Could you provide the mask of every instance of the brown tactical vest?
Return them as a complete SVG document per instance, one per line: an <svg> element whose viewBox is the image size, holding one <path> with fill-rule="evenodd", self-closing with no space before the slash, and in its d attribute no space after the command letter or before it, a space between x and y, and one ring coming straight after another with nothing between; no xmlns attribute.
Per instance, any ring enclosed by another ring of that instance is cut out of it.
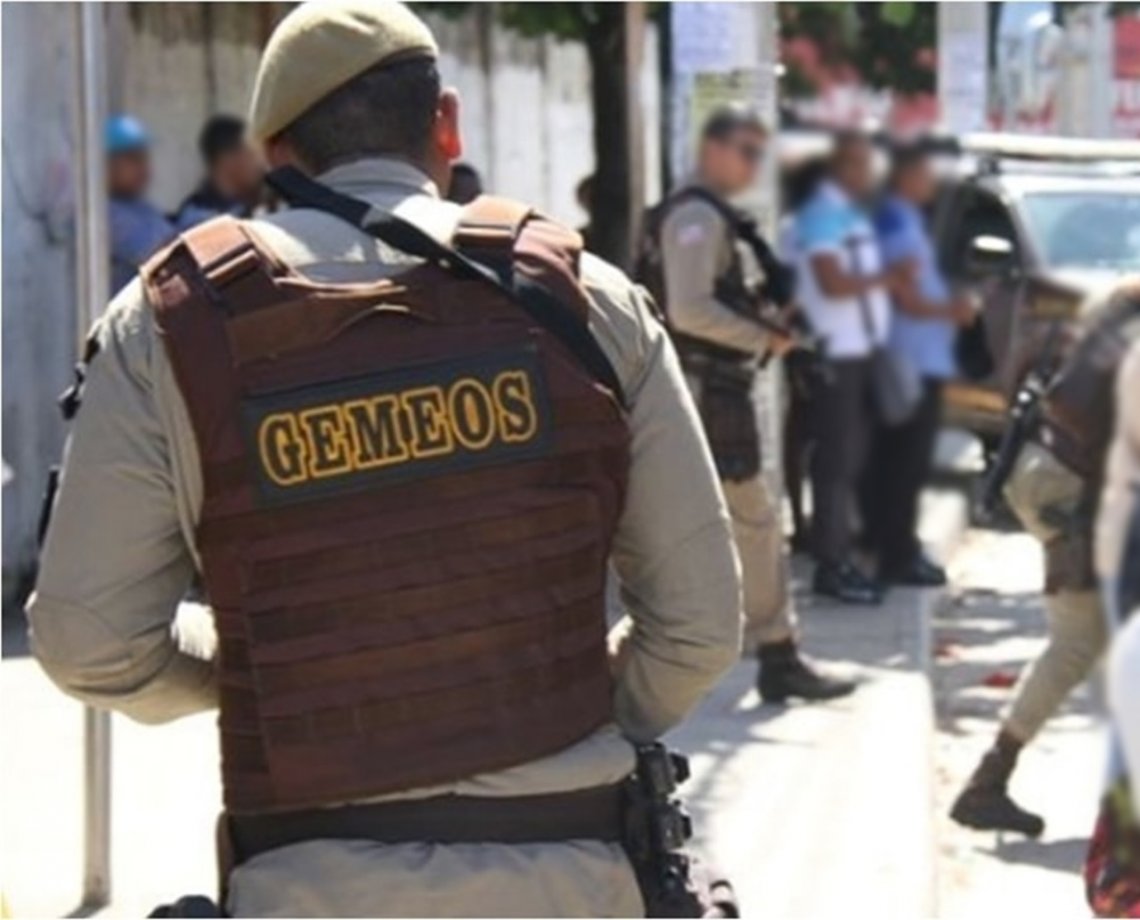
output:
<svg viewBox="0 0 1140 920"><path fill-rule="evenodd" d="M308 282L263 247L248 224L221 217L187 233L143 268L144 284L192 422L201 458L205 492L196 537L219 638L220 725L225 802L231 812L262 812L341 802L450 781L536 759L576 742L613 717L605 641L604 589L611 539L622 507L629 463L629 433L616 397L592 378L561 341L538 327L503 290L420 262L389 280L342 286ZM585 317L588 301L577 282L578 236L510 202L483 198L467 208L453 243L474 258L509 260Z"/></svg>
<svg viewBox="0 0 1140 920"><path fill-rule="evenodd" d="M704 432L720 478L729 481L745 481L754 477L762 469L760 435L752 393L756 371L754 354L681 333L669 323L662 234L666 220L677 207L696 198L712 206L725 223L724 231L732 237L730 262L724 273L715 279L716 296L724 303L746 316L751 314L756 294L749 290L737 241L742 238L740 230L741 218L730 205L702 188L691 186L677 191L645 214L641 248L636 261L635 276L649 291L662 312L685 373L699 382L696 401Z"/></svg>
<svg viewBox="0 0 1140 920"><path fill-rule="evenodd" d="M1112 434L1115 415L1115 379L1120 365L1132 342L1140 337L1140 284L1134 282L1118 287L1102 306L1085 319L1084 327L1048 388L1043 403L1042 439L1052 452L1068 466L1091 482L1098 491Z"/></svg>

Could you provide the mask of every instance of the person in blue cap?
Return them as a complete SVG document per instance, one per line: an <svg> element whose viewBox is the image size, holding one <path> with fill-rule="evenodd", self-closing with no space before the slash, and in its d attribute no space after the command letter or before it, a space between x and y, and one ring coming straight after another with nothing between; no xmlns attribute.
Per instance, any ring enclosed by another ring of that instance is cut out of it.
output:
<svg viewBox="0 0 1140 920"><path fill-rule="evenodd" d="M111 281L112 295L132 280L141 264L160 247L174 238L176 231L172 223L146 197L151 179L150 136L144 125L133 116L120 114L109 117L105 126L105 147L107 158L108 204L110 232Z"/></svg>

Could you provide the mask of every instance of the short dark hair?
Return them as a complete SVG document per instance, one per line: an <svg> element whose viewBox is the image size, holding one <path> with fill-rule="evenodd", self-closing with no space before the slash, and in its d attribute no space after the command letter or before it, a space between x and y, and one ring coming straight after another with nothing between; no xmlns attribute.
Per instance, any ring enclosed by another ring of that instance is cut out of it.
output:
<svg viewBox="0 0 1140 920"><path fill-rule="evenodd" d="M927 141L920 139L901 141L892 144L890 154L889 184L895 184L902 175L912 168L926 162L930 157L933 151L932 145Z"/></svg>
<svg viewBox="0 0 1140 920"><path fill-rule="evenodd" d="M418 57L378 66L363 72L318 101L281 132L301 160L312 170L320 172L338 164L372 155L399 155L418 160L427 150L441 90L441 81L434 58Z"/></svg>
<svg viewBox="0 0 1140 920"><path fill-rule="evenodd" d="M738 131L745 130L767 135L767 127L758 112L750 106L739 104L729 104L717 108L708 117L704 123L701 133L702 140L726 140Z"/></svg>
<svg viewBox="0 0 1140 920"><path fill-rule="evenodd" d="M203 161L207 167L211 167L221 156L242 146L245 138L246 126L243 120L233 115L219 114L207 119L198 136L198 148Z"/></svg>
<svg viewBox="0 0 1140 920"><path fill-rule="evenodd" d="M854 148L870 146L871 138L867 132L856 129L841 129L834 134L831 161L833 165L848 155Z"/></svg>

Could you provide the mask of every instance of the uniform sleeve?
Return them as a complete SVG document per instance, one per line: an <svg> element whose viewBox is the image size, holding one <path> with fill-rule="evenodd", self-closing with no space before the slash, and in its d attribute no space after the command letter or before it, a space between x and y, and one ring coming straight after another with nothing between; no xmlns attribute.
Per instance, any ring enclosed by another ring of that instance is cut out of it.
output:
<svg viewBox="0 0 1140 920"><path fill-rule="evenodd" d="M195 565L178 514L165 424L155 397L154 362L157 349L150 313L137 280L122 292L95 331L101 347L90 366L82 403L66 449L63 473L44 549L36 589L28 605L33 651L50 677L65 691L94 706L112 708L143 722L166 721L216 704L213 663L189 651L190 638L175 627L176 610L191 580Z"/></svg>
<svg viewBox="0 0 1140 920"><path fill-rule="evenodd" d="M646 298L631 291L624 334L605 323L596 332L623 380L630 405L632 460L626 504L615 538L612 560L630 622L620 658L615 705L617 721L626 735L637 741L650 741L680 722L738 658L741 634L740 574L728 514L700 423L668 336L652 315Z"/></svg>
<svg viewBox="0 0 1140 920"><path fill-rule="evenodd" d="M680 332L721 345L758 354L767 349L768 333L760 324L736 312L717 299L715 292L722 248L725 244L724 221L711 206L704 202L695 201L678 206L663 222L661 240L667 314L672 325Z"/></svg>
<svg viewBox="0 0 1140 920"><path fill-rule="evenodd" d="M1134 517L1136 504L1140 499L1140 345L1133 345L1120 368L1116 388L1117 397L1115 434L1108 455L1105 480L1098 517L1095 544L1096 568L1101 578L1112 579L1120 575L1125 546Z"/></svg>

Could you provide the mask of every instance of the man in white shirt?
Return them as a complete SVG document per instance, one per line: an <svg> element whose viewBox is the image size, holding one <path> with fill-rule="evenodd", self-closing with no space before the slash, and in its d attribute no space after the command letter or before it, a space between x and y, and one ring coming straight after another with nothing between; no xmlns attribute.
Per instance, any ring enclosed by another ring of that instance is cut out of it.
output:
<svg viewBox="0 0 1140 920"><path fill-rule="evenodd" d="M873 188L872 149L866 138L853 132L837 136L828 176L796 217L795 230L799 302L825 346L830 372L818 395L818 445L813 455L813 548L818 562L813 590L848 603L879 603L882 590L851 562L850 515L855 489L867 452L873 417L871 354L887 340L889 325L888 272L884 271L875 232L862 204Z"/></svg>

